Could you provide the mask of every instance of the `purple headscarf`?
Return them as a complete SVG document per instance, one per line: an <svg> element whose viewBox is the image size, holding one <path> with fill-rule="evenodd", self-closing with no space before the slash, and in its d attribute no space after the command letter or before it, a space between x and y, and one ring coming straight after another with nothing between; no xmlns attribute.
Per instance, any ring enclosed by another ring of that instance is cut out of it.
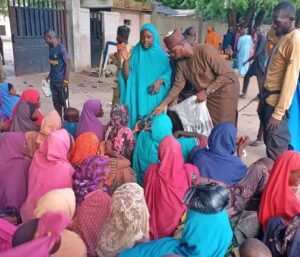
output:
<svg viewBox="0 0 300 257"><path fill-rule="evenodd" d="M28 173L31 161L23 156L22 151L25 144L25 137L23 132L9 132L0 137L0 186L0 207L12 207L19 211L27 196L27 189Z"/></svg>
<svg viewBox="0 0 300 257"><path fill-rule="evenodd" d="M104 127L102 123L98 120L97 115L99 111L102 106L100 100L92 99L90 99L85 102L78 124L76 136L78 137L81 134L87 132L94 132L101 142L104 138Z"/></svg>
<svg viewBox="0 0 300 257"><path fill-rule="evenodd" d="M89 193L99 189L99 184L106 179L106 175L109 170L109 159L104 157L98 156L91 156L84 160L81 166L77 168L73 178L73 188L75 193L77 206L83 201L85 196ZM103 190L107 192L110 188L105 184Z"/></svg>
<svg viewBox="0 0 300 257"><path fill-rule="evenodd" d="M31 118L32 114L36 111L37 107L37 105L26 101L21 100L18 104L16 108L16 112L13 116L12 123L10 127L10 131L13 132L22 132L35 131L39 131L41 126L37 126L33 120Z"/></svg>

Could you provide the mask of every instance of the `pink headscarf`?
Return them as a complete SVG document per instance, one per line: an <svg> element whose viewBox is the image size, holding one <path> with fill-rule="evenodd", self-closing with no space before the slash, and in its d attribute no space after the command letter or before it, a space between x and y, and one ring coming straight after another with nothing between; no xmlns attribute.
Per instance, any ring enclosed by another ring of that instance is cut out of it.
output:
<svg viewBox="0 0 300 257"><path fill-rule="evenodd" d="M149 167L146 172L144 183L145 193L145 197L150 214L150 235L151 239L158 239L164 237L172 236L180 222L180 220L186 210L186 206L182 202L185 192L195 183L199 183L199 172L196 166L185 164L180 145L174 137L168 136L161 141L159 148L159 155L160 163L152 164Z"/></svg>
<svg viewBox="0 0 300 257"><path fill-rule="evenodd" d="M33 211L39 198L48 192L54 189L67 188L72 188L72 177L74 173L74 169L68 161L67 157L70 147L70 136L64 128L51 133L41 145L39 149L35 154L29 171L28 188L28 195L26 200L21 209L21 215L23 222L33 218Z"/></svg>
<svg viewBox="0 0 300 257"><path fill-rule="evenodd" d="M70 218L66 216L61 213L48 212L40 218L36 234L36 239L13 248L0 254L0 257L18 257L22 256L31 257L49 257L49 253L57 240L58 240L61 233L71 222Z"/></svg>
<svg viewBox="0 0 300 257"><path fill-rule="evenodd" d="M105 128L102 123L98 120L97 114L99 113L100 109L100 107L102 107L100 100L94 99L90 99L85 102L78 124L76 133L76 137L86 132L94 132L97 136L101 142L104 138L104 132Z"/></svg>
<svg viewBox="0 0 300 257"><path fill-rule="evenodd" d="M3 219L0 219L0 252L10 249L12 246L12 237L16 230L16 226L15 226L12 224Z"/></svg>

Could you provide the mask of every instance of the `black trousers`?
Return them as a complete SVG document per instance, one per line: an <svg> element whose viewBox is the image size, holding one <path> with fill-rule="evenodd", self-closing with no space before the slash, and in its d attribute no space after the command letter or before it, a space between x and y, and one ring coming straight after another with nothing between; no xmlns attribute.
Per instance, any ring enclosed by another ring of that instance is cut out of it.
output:
<svg viewBox="0 0 300 257"><path fill-rule="evenodd" d="M264 142L266 146L266 149L267 157L272 159L275 160L279 154L280 154L288 150L289 150L290 140L291 139L289 130L288 125L288 114L285 115L280 122L278 128L274 130L267 129L267 127L269 120L273 113L275 108L264 101L261 103L261 107L259 111L259 115L261 123L263 128L264 136Z"/></svg>
<svg viewBox="0 0 300 257"><path fill-rule="evenodd" d="M64 85L63 81L58 82L54 82L50 81L50 86L52 93L52 97L53 105L55 109L59 114L61 117L63 113L64 112L62 111L66 109L66 101L68 98L68 94L67 90L64 86L63 83Z"/></svg>

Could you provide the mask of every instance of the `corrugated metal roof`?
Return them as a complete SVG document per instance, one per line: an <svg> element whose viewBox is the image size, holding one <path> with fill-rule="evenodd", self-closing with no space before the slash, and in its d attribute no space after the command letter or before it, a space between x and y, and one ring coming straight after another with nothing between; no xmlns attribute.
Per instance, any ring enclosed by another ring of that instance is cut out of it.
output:
<svg viewBox="0 0 300 257"><path fill-rule="evenodd" d="M168 16L191 16L195 15L195 10L190 10L174 9L170 7L162 5L162 4L154 0L149 0L147 1L155 5L155 11L158 13Z"/></svg>

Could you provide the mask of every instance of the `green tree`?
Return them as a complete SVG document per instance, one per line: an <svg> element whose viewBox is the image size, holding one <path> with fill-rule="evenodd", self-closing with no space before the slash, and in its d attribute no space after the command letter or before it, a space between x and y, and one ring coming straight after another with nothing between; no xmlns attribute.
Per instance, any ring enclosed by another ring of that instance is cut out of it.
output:
<svg viewBox="0 0 300 257"><path fill-rule="evenodd" d="M0 0L0 14L1 14L5 16L9 16L8 15L7 0Z"/></svg>
<svg viewBox="0 0 300 257"><path fill-rule="evenodd" d="M270 19L272 10L273 8L280 0L227 0L223 1L217 0L161 0L160 2L165 5L169 6L173 8L182 9L198 9L202 11L204 18L209 19L224 21L228 21L228 26L237 27L238 18L242 17L241 21L241 25L249 27L253 25L253 21L256 26L262 24L266 17ZM291 0L296 4L299 9L300 7L300 0ZM270 20L265 21L270 22Z"/></svg>

